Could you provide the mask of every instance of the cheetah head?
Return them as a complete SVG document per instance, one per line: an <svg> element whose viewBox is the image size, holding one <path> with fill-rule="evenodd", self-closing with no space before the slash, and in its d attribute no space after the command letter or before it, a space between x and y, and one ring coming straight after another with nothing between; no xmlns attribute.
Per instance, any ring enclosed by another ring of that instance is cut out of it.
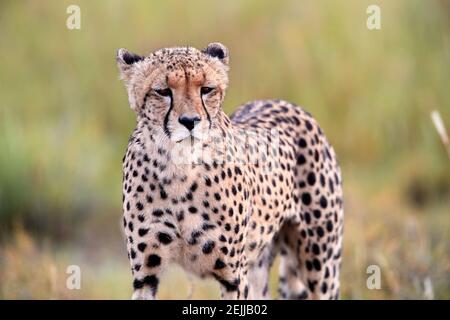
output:
<svg viewBox="0 0 450 320"><path fill-rule="evenodd" d="M132 53L125 49L118 49L116 58L121 77L125 83L128 93L130 107L136 112L138 120L146 120L154 130L157 140L166 143L179 143L187 139L203 141L210 135L212 130L219 130L216 124L228 83L228 64L229 60L227 48L219 43L211 43L202 51L189 47L180 47L161 49L146 56L142 56Z"/></svg>

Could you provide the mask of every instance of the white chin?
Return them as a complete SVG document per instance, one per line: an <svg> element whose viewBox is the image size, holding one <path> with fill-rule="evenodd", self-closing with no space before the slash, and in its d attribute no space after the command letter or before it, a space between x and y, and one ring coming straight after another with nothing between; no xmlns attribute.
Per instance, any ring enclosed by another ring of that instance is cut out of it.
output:
<svg viewBox="0 0 450 320"><path fill-rule="evenodd" d="M204 141L207 136L207 133L205 131L201 130L195 130L195 128L192 132L192 136L197 140L202 141Z"/></svg>

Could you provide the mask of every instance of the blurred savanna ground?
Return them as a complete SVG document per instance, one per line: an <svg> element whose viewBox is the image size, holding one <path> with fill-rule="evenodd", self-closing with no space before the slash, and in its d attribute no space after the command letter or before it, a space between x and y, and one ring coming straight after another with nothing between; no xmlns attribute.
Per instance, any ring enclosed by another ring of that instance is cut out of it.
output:
<svg viewBox="0 0 450 320"><path fill-rule="evenodd" d="M342 282L342 299L450 298L450 161L430 119L430 112L436 108L450 128L450 0L386 0L182 1L55 0L35 1L0 1L0 298L43 299L72 298L130 298L131 278L121 228L121 159L135 121L115 65L115 50L121 46L142 54L165 46L186 45L202 48L209 42L220 41L228 46L231 57L230 86L224 107L229 114L240 103L257 98L281 98L300 104L317 118L337 152L343 170L346 214ZM175 266L164 277L161 286L161 299L187 298L193 284L193 298L219 298L219 287L212 281L191 280ZM366 26L367 8L372 3L381 7L382 30L369 31ZM67 290L66 285L68 265L79 265L82 273L81 290ZM66 29L67 8L72 3L81 8L81 30ZM380 290L369 290L366 285L368 265L379 265L382 277ZM276 294L276 267L272 276L272 291Z"/></svg>

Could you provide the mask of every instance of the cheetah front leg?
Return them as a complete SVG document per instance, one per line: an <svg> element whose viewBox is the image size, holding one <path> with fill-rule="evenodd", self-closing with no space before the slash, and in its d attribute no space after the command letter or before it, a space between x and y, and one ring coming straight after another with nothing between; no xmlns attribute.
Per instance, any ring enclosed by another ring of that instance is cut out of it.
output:
<svg viewBox="0 0 450 320"><path fill-rule="evenodd" d="M249 299L258 300L264 299L266 300L271 299L270 293L269 282L269 276L271 267L274 261L276 250L275 244L270 244L272 245L268 245L263 249L258 258L249 268L249 286L250 288Z"/></svg>
<svg viewBox="0 0 450 320"><path fill-rule="evenodd" d="M177 253L177 240L179 236L175 229L170 227L171 223L154 223L148 224L142 223L132 232L127 231L128 237L128 248L133 277L133 291L132 299L137 300L152 300L156 298L160 276L170 262L173 261Z"/></svg>
<svg viewBox="0 0 450 320"><path fill-rule="evenodd" d="M221 295L223 300L241 300L249 298L249 290L248 267L245 255L243 252L240 259L235 262L228 263L226 267L219 274L218 272L212 273L221 286Z"/></svg>

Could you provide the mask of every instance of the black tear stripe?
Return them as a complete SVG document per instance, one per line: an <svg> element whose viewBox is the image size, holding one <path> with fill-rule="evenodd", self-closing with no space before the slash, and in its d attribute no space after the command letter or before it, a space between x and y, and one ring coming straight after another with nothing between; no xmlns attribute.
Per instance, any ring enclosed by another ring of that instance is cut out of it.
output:
<svg viewBox="0 0 450 320"><path fill-rule="evenodd" d="M207 110L204 102L203 97L201 97L202 105L205 112L207 116L207 119L209 123L209 130L211 130L211 118Z"/></svg>
<svg viewBox="0 0 450 320"><path fill-rule="evenodd" d="M170 106L168 111L165 116L164 120L164 124L163 125L165 134L170 138L171 135L170 132L167 127L169 119L170 113L172 111L173 107L173 101L172 92L169 97L170 97Z"/></svg>
<svg viewBox="0 0 450 320"><path fill-rule="evenodd" d="M146 104L148 98L150 94L151 90L149 90L144 97L143 102L140 109L143 111Z"/></svg>

